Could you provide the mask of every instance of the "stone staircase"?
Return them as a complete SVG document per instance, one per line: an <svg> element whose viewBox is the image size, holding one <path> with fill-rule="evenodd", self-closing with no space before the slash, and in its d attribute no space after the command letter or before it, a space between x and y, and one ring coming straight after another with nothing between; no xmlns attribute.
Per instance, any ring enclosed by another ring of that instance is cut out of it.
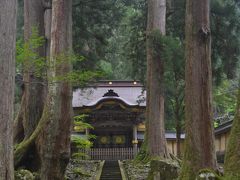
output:
<svg viewBox="0 0 240 180"><path fill-rule="evenodd" d="M103 168L102 173L100 180L122 180L121 174L119 166L118 161L105 161Z"/></svg>

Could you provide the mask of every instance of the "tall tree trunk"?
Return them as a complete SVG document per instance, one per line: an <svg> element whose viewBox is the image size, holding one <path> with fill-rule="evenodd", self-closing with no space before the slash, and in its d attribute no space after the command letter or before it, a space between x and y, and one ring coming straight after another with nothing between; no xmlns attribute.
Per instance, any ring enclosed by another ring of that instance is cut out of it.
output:
<svg viewBox="0 0 240 180"><path fill-rule="evenodd" d="M163 60L158 49L154 48L153 41L152 43L151 37L155 31L158 31L160 35L165 35L165 26L166 22L165 18L166 14L166 0L148 0L148 14L147 37L147 77L147 92L148 90L147 97L147 105L146 118L148 123L147 127L149 151L151 157L157 156L166 157L168 156L166 145L165 133L164 122L164 96L163 83L164 65Z"/></svg>
<svg viewBox="0 0 240 180"><path fill-rule="evenodd" d="M16 34L16 16L17 4L16 0L1 0L0 3L0 98L0 158L0 176L2 180L13 180L14 171L13 162L13 112L15 81L15 48L16 38L15 40Z"/></svg>
<svg viewBox="0 0 240 180"><path fill-rule="evenodd" d="M46 96L46 91L44 86L43 77L36 77L34 64L29 64L27 59L24 66L23 82L24 80L24 90L21 104L21 108L20 110L14 126L15 142L18 142L22 140L30 137L37 125L42 115L44 105L44 101ZM44 36L44 8L40 0L24 0L24 39L27 43L31 37L33 29L37 29L39 36ZM40 46L36 51L40 57L45 57L45 46Z"/></svg>
<svg viewBox="0 0 240 180"><path fill-rule="evenodd" d="M187 0L186 5L186 61L185 78L186 82L185 91L185 114L186 122L185 129L186 133L185 148L183 164L181 175L181 179L194 179L198 171L203 168L207 168L216 169L216 159L214 142L212 106L212 86L211 63L211 42L210 33L209 10L209 0L203 0L199 1L193 0Z"/></svg>
<svg viewBox="0 0 240 180"><path fill-rule="evenodd" d="M36 68L32 60L26 59L24 63L24 70L23 74L24 88L20 110L14 124L14 139L15 143L28 140L33 133L41 118L46 97L46 80L41 76L36 76ZM33 31L37 31L39 36L45 37L44 18L45 8L41 0L24 0L24 39L25 43L29 43L29 41L32 37ZM31 170L38 170L40 166L38 155L36 147L36 142L32 142L26 151L21 161L15 161L15 165L23 165ZM46 57L46 50L47 40L46 45L43 45L37 49L34 49L35 53L37 53L39 57Z"/></svg>
<svg viewBox="0 0 240 180"><path fill-rule="evenodd" d="M69 54L72 47L72 0L53 0L52 5L52 18L51 35L50 58L49 63L50 65L48 73L49 80L47 101L45 106L43 116L48 119L48 123L42 130L38 141L41 142L40 153L41 151L41 171L40 175L42 180L53 179L60 180L64 179L64 174L70 155L70 133L72 117L72 90L70 82L56 82L56 78L60 76L66 76L71 70L71 63L69 58Z"/></svg>
<svg viewBox="0 0 240 180"><path fill-rule="evenodd" d="M226 175L232 177L232 179L239 179L240 177L240 135L240 90L239 88L238 97L238 101L235 116L232 127L230 136L226 151L225 161L224 166L224 171Z"/></svg>
<svg viewBox="0 0 240 180"><path fill-rule="evenodd" d="M26 78L25 83L29 84L28 80L31 80L30 84L33 84L33 87L40 87L38 92L44 94L39 94L35 93L35 96L44 97L40 100L40 104L39 106L35 100L33 104L36 109L34 111L38 113L34 117L35 119L27 119L33 121L35 128L32 127L33 123L29 122L29 123L22 124L28 120L24 120L23 121L24 115L28 114L28 110L24 112L29 103L25 103L31 101L30 91L32 95L36 91L29 85L28 91L23 95L21 103L21 108L15 121L14 125L14 137L15 143L20 143L16 146L16 150L14 152L14 159L15 167L22 165L31 170L36 171L40 168L40 163L38 162L39 156L39 151L41 144L37 139L41 131L44 127L48 120L45 117L40 111L42 112L43 104L46 100L46 93L45 87L41 86L41 84L47 84L47 80L41 77L34 77L34 65L31 69L27 69L24 74ZM51 7L52 1L50 0L32 1L26 0L25 9L25 26L26 24L25 40L27 41L31 35L31 26L37 28L41 36L43 36L42 32L44 32L46 41L45 45L37 50L37 52L41 57L42 55L48 59L50 55L51 29ZM25 136L24 129L29 132L27 137ZM40 115L40 119L37 118L36 117ZM39 86L35 85L36 82ZM38 99L37 97L33 99ZM23 128L25 124L25 129ZM31 159L28 158L31 157Z"/></svg>
<svg viewBox="0 0 240 180"><path fill-rule="evenodd" d="M25 104L21 107L24 108L23 118L24 137L28 139L36 127L42 115L44 104L45 96L45 89L42 77L36 77L34 73L35 73L35 69L34 65L29 65L32 67L26 67L24 70L24 78L23 76L24 84L24 95ZM26 43L31 37L33 28L37 29L39 36L44 36L44 8L40 0L24 0L24 38ZM45 45L39 47L37 51L40 57L45 57Z"/></svg>

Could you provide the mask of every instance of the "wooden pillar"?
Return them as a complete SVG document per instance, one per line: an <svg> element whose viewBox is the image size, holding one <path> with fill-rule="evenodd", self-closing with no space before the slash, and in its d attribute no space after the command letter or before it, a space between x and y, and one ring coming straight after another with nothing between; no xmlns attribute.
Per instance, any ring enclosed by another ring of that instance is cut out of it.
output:
<svg viewBox="0 0 240 180"><path fill-rule="evenodd" d="M133 127L133 140L132 141L133 145L134 157L137 153L138 146L137 133L137 125L134 124Z"/></svg>

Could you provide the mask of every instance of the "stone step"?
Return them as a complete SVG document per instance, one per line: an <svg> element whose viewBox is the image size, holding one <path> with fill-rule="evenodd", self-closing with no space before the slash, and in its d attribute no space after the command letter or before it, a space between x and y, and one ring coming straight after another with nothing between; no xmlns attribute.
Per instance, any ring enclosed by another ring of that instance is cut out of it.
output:
<svg viewBox="0 0 240 180"><path fill-rule="evenodd" d="M119 166L118 161L105 161L105 163L103 167L102 174L100 180L122 180L121 174Z"/></svg>

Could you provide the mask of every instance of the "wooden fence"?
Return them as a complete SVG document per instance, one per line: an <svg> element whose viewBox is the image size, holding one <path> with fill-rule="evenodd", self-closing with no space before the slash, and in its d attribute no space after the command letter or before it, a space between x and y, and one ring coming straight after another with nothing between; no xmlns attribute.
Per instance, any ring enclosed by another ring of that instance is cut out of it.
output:
<svg viewBox="0 0 240 180"><path fill-rule="evenodd" d="M83 150L79 150L79 152L84 153L88 156L89 159L94 160L118 160L133 159L138 152L139 150L140 149L134 150L134 148L90 148L92 149Z"/></svg>

